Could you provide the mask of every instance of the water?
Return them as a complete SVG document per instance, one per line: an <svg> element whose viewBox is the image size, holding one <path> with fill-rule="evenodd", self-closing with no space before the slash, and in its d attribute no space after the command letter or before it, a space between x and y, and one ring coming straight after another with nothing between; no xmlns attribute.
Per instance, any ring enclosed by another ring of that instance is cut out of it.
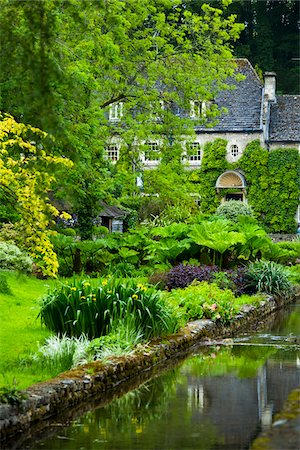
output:
<svg viewBox="0 0 300 450"><path fill-rule="evenodd" d="M212 450L246 450L260 431L270 428L274 414L280 410L290 391L299 385L300 369L300 344L299 340L300 320L300 305L291 307L289 311L277 315L276 320L256 334L241 336L233 340L229 339L204 348L200 346L198 351L173 368L145 383L138 388L102 407L96 407L91 411L76 419L67 428L60 423L55 424L49 436L29 442L21 448L60 450L92 450L96 449L115 450L171 450L175 449Z"/></svg>

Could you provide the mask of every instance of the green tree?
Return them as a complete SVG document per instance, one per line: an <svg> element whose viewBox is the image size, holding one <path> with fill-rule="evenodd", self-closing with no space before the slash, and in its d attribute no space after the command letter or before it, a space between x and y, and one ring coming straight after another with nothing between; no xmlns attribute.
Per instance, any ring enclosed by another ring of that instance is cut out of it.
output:
<svg viewBox="0 0 300 450"><path fill-rule="evenodd" d="M0 115L0 186L8 194L14 207L20 218L14 225L20 243L26 248L38 267L44 275L55 276L58 268L57 258L50 240L51 233L49 227L52 218L59 215L59 211L49 202L48 193L54 180L55 166L60 165L72 166L68 159L51 155L44 150L42 144L46 134L38 129L15 121L10 115Z"/></svg>
<svg viewBox="0 0 300 450"><path fill-rule="evenodd" d="M69 186L76 210L85 214L89 209L91 218L97 211L97 199L109 199L123 193L109 180L115 170L103 160L103 149L111 136L121 136L123 141L121 160L124 165L117 170L132 173L133 180L139 163L139 149L136 143L159 135L163 142L164 159L171 160L176 148L169 145L171 139L175 140L184 131L188 135L193 127L192 121L178 119L178 108L189 111L191 99L200 101L212 99L219 90L225 88L227 77L233 74L234 65L231 59L231 42L237 38L243 26L236 23L234 16L224 17L222 9L204 4L196 15L187 9L184 0L148 0L144 2L113 0L94 2L86 0L38 0L34 2L0 0L1 53L0 78L1 97L0 108L25 122L41 128L55 137L55 150L75 161L74 171L66 181L64 189ZM108 122L109 108L121 102L123 106L122 122ZM210 117L217 116L214 106L199 120L204 122ZM92 211L89 199L91 191L95 194Z"/></svg>

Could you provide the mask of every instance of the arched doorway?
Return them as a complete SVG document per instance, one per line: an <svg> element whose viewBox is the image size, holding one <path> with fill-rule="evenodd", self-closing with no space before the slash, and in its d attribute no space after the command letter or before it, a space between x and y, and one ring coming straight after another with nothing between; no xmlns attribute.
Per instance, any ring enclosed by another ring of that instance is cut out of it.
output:
<svg viewBox="0 0 300 450"><path fill-rule="evenodd" d="M220 175L217 180L216 185L217 192L222 194L222 190L224 193L224 197L223 195L222 202L232 200L241 201L247 203L246 196L246 184L245 179L242 173L238 171L233 171L229 170Z"/></svg>

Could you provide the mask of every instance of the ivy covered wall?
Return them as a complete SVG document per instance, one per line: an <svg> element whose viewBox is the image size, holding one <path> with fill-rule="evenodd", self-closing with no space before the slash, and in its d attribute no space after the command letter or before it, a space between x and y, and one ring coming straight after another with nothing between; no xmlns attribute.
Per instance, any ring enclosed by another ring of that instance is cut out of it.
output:
<svg viewBox="0 0 300 450"><path fill-rule="evenodd" d="M210 214L214 212L220 203L220 197L217 193L215 187L216 180L224 171L239 169L243 171L247 185L247 199L260 223L270 232L279 233L294 233L296 228L295 216L300 196L300 156L297 149L285 148L280 148L270 151L260 147L259 141L252 141L246 148L238 162L229 164L226 159L226 141L219 139L205 145L201 168L190 175L191 180L198 185L198 189L201 196L201 212Z"/></svg>

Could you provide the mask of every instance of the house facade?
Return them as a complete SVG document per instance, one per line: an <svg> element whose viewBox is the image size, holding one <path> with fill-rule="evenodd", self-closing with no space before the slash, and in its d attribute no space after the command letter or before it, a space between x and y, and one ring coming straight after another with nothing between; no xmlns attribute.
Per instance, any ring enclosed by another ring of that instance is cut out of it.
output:
<svg viewBox="0 0 300 450"><path fill-rule="evenodd" d="M236 59L236 72L242 76L242 81L228 80L228 84L232 86L232 89L221 91L213 101L223 113L218 117L218 121L212 126L205 126L200 124L199 117L205 113L205 102L195 102L191 100L190 118L194 121L194 128L195 134L193 140L183 145L182 159L189 170L197 169L201 167L204 145L219 138L227 141L226 158L230 163L236 163L241 157L246 147L250 142L259 141L261 147L271 151L276 148L295 148L300 150L300 95L277 95L276 90L276 74L272 72L265 73L263 82L259 77L255 70L247 59ZM217 190L237 188L235 200L247 201L246 191L247 183L241 171L227 171L218 178L215 186ZM142 144L147 147L141 156L141 164L144 169L155 169L159 164L159 153L160 141L154 140ZM106 158L114 162L118 160L120 153L120 143L117 138L107 148ZM121 120L123 104L117 108L113 104L109 116L110 120ZM296 214L296 221L300 224L300 204Z"/></svg>
<svg viewBox="0 0 300 450"><path fill-rule="evenodd" d="M191 101L190 117L196 122L194 128L196 135L194 141L188 144L190 148L194 149L194 153L187 157L190 169L197 168L201 165L201 151L205 144L219 138L227 140L227 158L229 162L238 161L248 143L255 140L259 141L261 145L269 150L280 147L291 147L300 149L300 95L276 95L276 74L272 72L265 73L263 83L250 63L247 59L236 59L236 71L243 76L243 80L238 82L233 80L228 82L234 88L220 92L214 100L220 110L226 110L218 119L218 123L212 127L198 125L197 120L203 111L204 105ZM148 148L141 157L144 169L155 168L159 163L159 158L154 155L159 155L159 141L146 142ZM120 143L117 138L107 146L106 158L113 162L118 161L120 154ZM123 104L112 104L108 116L110 121L115 122L122 119L123 109ZM183 157L186 152L183 148Z"/></svg>

